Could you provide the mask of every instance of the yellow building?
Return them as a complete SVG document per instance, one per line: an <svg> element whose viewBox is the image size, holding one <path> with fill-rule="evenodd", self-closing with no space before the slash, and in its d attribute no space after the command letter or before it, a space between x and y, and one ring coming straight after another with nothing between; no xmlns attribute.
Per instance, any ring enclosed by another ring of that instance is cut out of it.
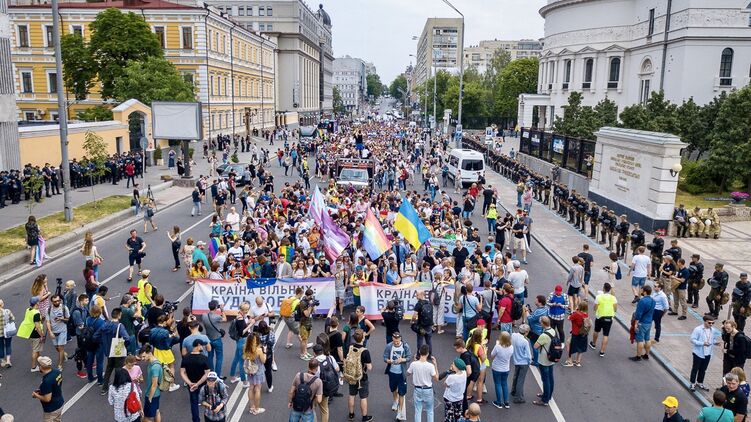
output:
<svg viewBox="0 0 751 422"><path fill-rule="evenodd" d="M247 129L274 127L275 105L274 93L276 40L248 30L223 16L217 9L174 4L166 1L126 0L94 3L60 3L61 27L62 33L80 33L87 40L90 34L89 25L101 11L112 7L136 13L144 18L161 43L166 58L173 63L184 76L195 84L197 100L202 103L204 134L205 139L220 134L245 134ZM9 6L8 11L13 26L12 53L19 119L54 121L58 115L55 77L54 50L52 44L52 16L49 4ZM103 103L95 89L84 101L74 101L72 94L68 103L69 118L74 119L77 112ZM129 136L131 149L137 145L137 136Z"/></svg>

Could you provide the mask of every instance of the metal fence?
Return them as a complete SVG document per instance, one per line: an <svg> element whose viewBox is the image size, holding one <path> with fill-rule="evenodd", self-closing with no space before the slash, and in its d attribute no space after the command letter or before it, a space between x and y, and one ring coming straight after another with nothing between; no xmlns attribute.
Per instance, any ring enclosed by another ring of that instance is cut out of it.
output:
<svg viewBox="0 0 751 422"><path fill-rule="evenodd" d="M594 161L596 141L586 140L575 138L528 128L522 128L520 134L520 152L532 156L590 178Z"/></svg>

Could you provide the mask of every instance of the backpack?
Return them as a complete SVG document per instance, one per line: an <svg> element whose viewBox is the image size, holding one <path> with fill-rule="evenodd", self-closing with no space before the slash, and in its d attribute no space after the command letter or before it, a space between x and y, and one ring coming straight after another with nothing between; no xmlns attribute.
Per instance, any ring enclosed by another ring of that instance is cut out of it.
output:
<svg viewBox="0 0 751 422"><path fill-rule="evenodd" d="M419 313L418 314L418 321L421 327L432 327L433 323L433 310L431 304L424 300L421 301L422 305Z"/></svg>
<svg viewBox="0 0 751 422"><path fill-rule="evenodd" d="M131 381L131 389L124 403L124 410L126 415L131 415L137 413L141 410L141 405L136 391L133 386L133 384Z"/></svg>
<svg viewBox="0 0 751 422"><path fill-rule="evenodd" d="M579 335L584 335L588 336L589 334L592 330L592 323L589 317L584 317L582 325L579 330Z"/></svg>
<svg viewBox="0 0 751 422"><path fill-rule="evenodd" d="M480 363L478 357L473 353L468 350L466 352L469 356L469 366L470 366L472 370L472 374L479 374L480 372Z"/></svg>
<svg viewBox="0 0 751 422"><path fill-rule="evenodd" d="M66 324L67 328L67 332L71 337L76 336L76 327L72 313L76 311L82 312L82 309L80 307L76 306L71 310L70 315Z"/></svg>
<svg viewBox="0 0 751 422"><path fill-rule="evenodd" d="M231 339L235 341L239 340L240 339L240 335L237 328L237 319L231 323L228 329L228 334Z"/></svg>
<svg viewBox="0 0 751 422"><path fill-rule="evenodd" d="M320 365L320 375L323 385L323 395L327 397L333 397L338 391L339 386L338 379L333 363L333 359L331 356L327 356L325 360Z"/></svg>
<svg viewBox="0 0 751 422"><path fill-rule="evenodd" d="M303 301L301 300L295 309L294 316L294 320L298 322L302 320L303 316L303 308L304 306L307 310L307 304L303 305Z"/></svg>
<svg viewBox="0 0 751 422"><path fill-rule="evenodd" d="M282 302L280 306L280 316L283 317L288 318L286 317L291 317L293 312L292 309L294 301L297 298L294 296L290 296L292 297L285 298Z"/></svg>
<svg viewBox="0 0 751 422"><path fill-rule="evenodd" d="M559 362L563 354L563 346L560 339L557 335L551 335L544 331L541 335L547 335L551 340L546 350L548 361L555 363Z"/></svg>
<svg viewBox="0 0 751 422"><path fill-rule="evenodd" d="M351 385L358 385L363 376L363 368L361 360L361 356L366 348L364 347L350 347L347 357L345 358L344 365L343 377L346 382Z"/></svg>
<svg viewBox="0 0 751 422"><path fill-rule="evenodd" d="M92 352L97 350L98 344L94 339L95 329L94 327L88 324L84 324L84 328L82 330L82 334L79 339L81 343L82 348L87 351L92 351Z"/></svg>
<svg viewBox="0 0 751 422"><path fill-rule="evenodd" d="M742 332L740 332L736 335L741 335L744 342L745 351L744 356L745 359L751 359L751 339Z"/></svg>
<svg viewBox="0 0 751 422"><path fill-rule="evenodd" d="M175 378L174 372L169 368L169 365L165 364L161 364L163 375L161 380L159 384L159 389L164 392L168 392L172 384L174 384Z"/></svg>
<svg viewBox="0 0 751 422"><path fill-rule="evenodd" d="M316 338L316 344L321 345L323 349L323 351L325 355L329 355L331 351L330 348L330 338L328 334L321 332Z"/></svg>
<svg viewBox="0 0 751 422"><path fill-rule="evenodd" d="M429 297L430 301L433 306L440 306L442 301L444 290L442 286L441 286L440 290L438 289L439 285L434 284L429 292Z"/></svg>
<svg viewBox="0 0 751 422"><path fill-rule="evenodd" d="M512 306L510 311L510 315L512 319L513 320L517 320L521 318L523 314L523 301L521 300L516 298L512 298Z"/></svg>
<svg viewBox="0 0 751 422"><path fill-rule="evenodd" d="M403 319L404 315L404 309L403 302L399 300L396 300L395 313L395 317L397 321L401 321Z"/></svg>
<svg viewBox="0 0 751 422"><path fill-rule="evenodd" d="M304 381L304 374L300 372L300 382L295 389L292 401L292 409L298 412L304 412L312 407L313 399L313 393L311 387L312 383L319 377L314 376L307 382Z"/></svg>

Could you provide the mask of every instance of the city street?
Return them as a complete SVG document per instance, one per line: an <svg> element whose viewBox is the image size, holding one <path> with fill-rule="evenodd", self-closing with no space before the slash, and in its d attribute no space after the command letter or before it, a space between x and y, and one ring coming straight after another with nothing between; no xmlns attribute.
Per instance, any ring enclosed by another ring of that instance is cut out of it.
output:
<svg viewBox="0 0 751 422"><path fill-rule="evenodd" d="M615 421L660 419L662 412L661 402L665 395L675 395L681 402L680 412L685 416L697 415L698 405L655 361L636 364L628 360L633 348L624 329L617 325L613 330L607 356L602 359L590 350L584 357L582 368L556 366L554 402L547 408L532 406L531 401L540 389L539 376L528 376L525 391L528 404L514 405L508 410L499 410L489 405L483 406L483 420L510 416L513 420L560 421L610 420ZM208 238L210 214L206 213L201 217L190 217L190 202L187 198L181 203L155 216L160 231L142 235L147 245L144 266L152 270L151 278L167 300L180 300L180 308L190 305L190 289L186 288L182 272L172 274L170 245L165 232L173 225L181 226L184 234L198 240ZM16 337L13 341L14 368L1 371L4 376L0 390L0 406L22 420L38 420L41 416L41 406L30 396L41 380L38 373L29 373L29 343ZM112 420L112 410L96 386L74 377L75 365L69 360L64 371L63 393L66 400L63 420ZM127 289L127 257L124 244L129 227L96 242L104 261L99 277L110 289L110 310L117 305L120 297ZM279 371L274 373L275 390L271 395L263 388L262 407L266 407L269 420L286 420L288 413L286 393L296 372L305 368L295 349L286 350L281 346L275 350ZM369 408L377 421L394 419L394 413L390 411L387 378L383 373L384 365L380 359L385 343L383 327L376 323L377 330L369 344L374 358L374 369L371 375L371 392ZM539 246L531 244L533 252L526 267L530 275L530 298L540 294L546 295L565 278L562 269ZM22 318L29 294L30 283L40 271L38 270L0 288L0 297L18 318ZM83 284L80 275L83 263L79 253L72 253L41 269L49 276L51 290L55 288L55 278L75 279L80 293ZM187 391L183 388L175 392L164 394L161 403L162 417L164 421L185 420L190 416ZM252 420L245 391L239 384L232 384L227 421ZM453 330L447 330L446 334L434 336L434 350L441 369L447 368L454 356L452 348ZM234 347L233 341L225 337L223 374L228 374ZM346 410L346 399L338 398L332 404L332 414L337 422L342 421ZM435 388L437 421L443 418L442 387ZM280 168L273 163L271 169L278 186L293 179L284 177ZM407 324L402 323L406 341L414 347L415 339ZM286 338L286 327L277 326L277 340ZM476 212L473 221L484 231L485 224ZM489 396L493 398L492 376L487 376ZM408 419L414 418L409 391ZM44 354L52 355L52 347L47 343ZM323 328L319 323L314 326L314 335ZM69 344L67 351L72 354L74 346ZM516 195L508 190L503 196ZM133 227L141 231L141 223ZM346 385L339 390L346 393Z"/></svg>

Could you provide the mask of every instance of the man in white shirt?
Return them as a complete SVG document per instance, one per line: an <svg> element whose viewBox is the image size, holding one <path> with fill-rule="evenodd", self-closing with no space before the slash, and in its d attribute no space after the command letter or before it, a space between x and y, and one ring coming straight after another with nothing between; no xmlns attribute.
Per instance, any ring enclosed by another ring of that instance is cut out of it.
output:
<svg viewBox="0 0 751 422"><path fill-rule="evenodd" d="M265 301L261 295L256 295L255 298L254 304L251 304L248 314L252 319L252 326L257 326L261 321L265 321L269 325L269 317L273 316L273 312Z"/></svg>
<svg viewBox="0 0 751 422"><path fill-rule="evenodd" d="M429 362L428 358L430 349L427 344L423 344L419 349L419 360L412 362L407 369L407 374L411 375L414 387L413 394L413 398L415 413L415 419L420 421L422 411L425 410L427 416L427 420L433 420L434 398L433 381L438 381L438 373L436 357L432 356Z"/></svg>
<svg viewBox="0 0 751 422"><path fill-rule="evenodd" d="M640 246L637 250L638 254L633 256L629 272L632 277L631 283L634 296L632 303L638 302L641 290L645 284L649 274L651 274L651 258L645 254L646 248L645 246Z"/></svg>
<svg viewBox="0 0 751 422"><path fill-rule="evenodd" d="M238 240L236 240L231 248L229 248L228 253L229 255L233 255L237 261L241 261L243 259L244 253L243 247L241 246L239 238Z"/></svg>
<svg viewBox="0 0 751 422"><path fill-rule="evenodd" d="M240 228L240 220L241 218L239 212L238 214L235 207L231 207L229 212L226 216L225 220L225 224L230 224L232 231L239 232Z"/></svg>
<svg viewBox="0 0 751 422"><path fill-rule="evenodd" d="M524 301L524 295L526 286L529 282L529 277L527 271L520 268L520 263L517 261L513 263L513 267L514 271L508 274L507 279L509 283L513 286L514 290L514 298L519 300Z"/></svg>
<svg viewBox="0 0 751 422"><path fill-rule="evenodd" d="M415 261L414 255L410 254L402 264L400 270L401 284L408 284L413 283L417 274L417 265Z"/></svg>

